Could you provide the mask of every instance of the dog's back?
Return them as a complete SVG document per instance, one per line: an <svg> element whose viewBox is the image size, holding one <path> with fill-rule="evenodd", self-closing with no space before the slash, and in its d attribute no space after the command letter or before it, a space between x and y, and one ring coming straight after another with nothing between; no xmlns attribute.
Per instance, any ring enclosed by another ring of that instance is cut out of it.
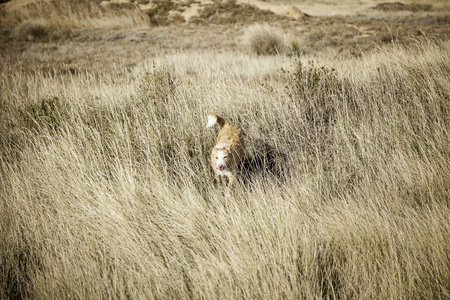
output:
<svg viewBox="0 0 450 300"><path fill-rule="evenodd" d="M208 113L208 123L207 127L210 127L217 123L222 127L222 128L218 134L217 140L211 154L211 163L218 179L222 176L228 177L230 186L235 177L236 170L243 157L245 152L244 148L243 135L241 128L239 126L232 124L227 120L214 113Z"/></svg>

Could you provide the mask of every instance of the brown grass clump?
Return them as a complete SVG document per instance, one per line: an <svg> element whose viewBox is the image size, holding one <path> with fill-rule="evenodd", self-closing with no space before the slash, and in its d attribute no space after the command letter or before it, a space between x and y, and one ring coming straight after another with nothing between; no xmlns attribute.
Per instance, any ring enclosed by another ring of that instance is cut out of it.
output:
<svg viewBox="0 0 450 300"><path fill-rule="evenodd" d="M259 55L271 55L283 53L285 49L284 38L283 32L279 29L271 26L267 24L255 24L250 26L247 30L244 38L249 48L255 53Z"/></svg>
<svg viewBox="0 0 450 300"><path fill-rule="evenodd" d="M24 24L16 28L14 35L20 39L20 38L28 40L45 40L49 39L54 30L55 29L51 26L50 26L44 22L35 21L35 22L31 21Z"/></svg>
<svg viewBox="0 0 450 300"><path fill-rule="evenodd" d="M173 1L167 0L152 1L153 7L144 11L149 16L151 24L157 26L165 26L171 24L184 23L185 21L183 17L180 14L176 13L179 8L179 5Z"/></svg>
<svg viewBox="0 0 450 300"><path fill-rule="evenodd" d="M410 5L399 2L390 3L384 2L386 3L380 3L373 7L375 9L385 11L410 11L414 12L421 11L427 11L431 10L432 6L431 4L410 4Z"/></svg>

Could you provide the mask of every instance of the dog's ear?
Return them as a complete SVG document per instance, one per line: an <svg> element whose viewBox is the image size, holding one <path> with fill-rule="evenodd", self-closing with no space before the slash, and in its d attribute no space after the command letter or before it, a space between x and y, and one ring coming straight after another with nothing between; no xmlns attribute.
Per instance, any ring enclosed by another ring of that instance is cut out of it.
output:
<svg viewBox="0 0 450 300"><path fill-rule="evenodd" d="M211 127L216 124L218 116L216 115L218 114L213 113L209 113L207 116L207 126L206 126L207 128Z"/></svg>

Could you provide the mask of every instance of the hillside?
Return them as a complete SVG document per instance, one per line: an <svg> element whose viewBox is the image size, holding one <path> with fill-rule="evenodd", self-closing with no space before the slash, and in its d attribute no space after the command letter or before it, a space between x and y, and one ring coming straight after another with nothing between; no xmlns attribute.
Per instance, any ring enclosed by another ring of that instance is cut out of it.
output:
<svg viewBox="0 0 450 300"><path fill-rule="evenodd" d="M142 59L181 50L189 51L217 49L245 51L244 35L250 24L266 22L279 29L296 49L296 54L311 55L324 51L340 56L359 56L380 46L394 42L398 44L408 44L419 38L445 40L450 35L449 6L437 1L430 5L379 6L367 0L358 9L350 5L330 5L326 8L321 4L306 1L296 6L246 0L210 2L206 1L138 1L131 3L124 1L39 1L13 0L1 5L0 52L2 60L28 67L42 67L59 68L63 65L73 70L84 69L99 70L119 65L134 66ZM309 14L301 13L303 6Z"/></svg>

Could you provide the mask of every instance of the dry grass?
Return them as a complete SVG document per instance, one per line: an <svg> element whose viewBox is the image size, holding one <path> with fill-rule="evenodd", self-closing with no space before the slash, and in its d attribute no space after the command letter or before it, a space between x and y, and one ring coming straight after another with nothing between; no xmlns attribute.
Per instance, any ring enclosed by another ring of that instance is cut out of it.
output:
<svg viewBox="0 0 450 300"><path fill-rule="evenodd" d="M287 19L268 10L262 10L254 6L244 3L240 3L235 0L226 0L224 1L214 1L211 3L206 3L202 9L198 16L191 18L191 22L199 24L251 24L257 22L275 22Z"/></svg>
<svg viewBox="0 0 450 300"><path fill-rule="evenodd" d="M286 47L285 44L285 36L283 32L279 29L275 27L271 26L266 23L262 24L254 24L248 27L246 31L245 40L248 47L251 51L259 55L270 55L279 54L284 52Z"/></svg>
<svg viewBox="0 0 450 300"><path fill-rule="evenodd" d="M242 43L246 46L247 50L258 55L277 55L281 54L291 56L299 56L302 51L302 45L299 39L293 35L285 33L281 28L270 25L266 23L254 23L246 28Z"/></svg>
<svg viewBox="0 0 450 300"><path fill-rule="evenodd" d="M249 56L232 52L170 55L141 66L136 80L119 73L99 74L24 74L3 64L0 82L0 298L231 298L306 298L383 298L446 299L450 294L449 145L450 44L423 42L409 48L390 46L362 59L334 60L321 59L322 63L294 62L283 56ZM216 111L245 128L248 148L240 182L229 199L213 185L208 155L216 134L205 128L207 111Z"/></svg>
<svg viewBox="0 0 450 300"><path fill-rule="evenodd" d="M450 11L450 2L446 0L408 0L394 1L362 0L358 1L348 0L334 0L326 1L304 0L270 0L269 3L280 4L285 4L294 5L300 8L304 12L316 16L334 16L338 15L345 16L353 16L365 13L380 4L387 5L395 9L388 9L389 12L395 12L400 10L419 11L430 11L435 12ZM396 3L406 4L411 7L406 7L402 5L397 5Z"/></svg>
<svg viewBox="0 0 450 300"><path fill-rule="evenodd" d="M16 0L7 3L2 7L0 17L0 26L11 27L16 27L27 26L30 24L42 23L55 29L94 28L112 28L116 27L125 28L148 27L150 23L149 17L135 5L130 3L114 4L107 6L102 6L98 5L99 1L83 0L70 0L66 1L48 0L35 1L33 0Z"/></svg>

